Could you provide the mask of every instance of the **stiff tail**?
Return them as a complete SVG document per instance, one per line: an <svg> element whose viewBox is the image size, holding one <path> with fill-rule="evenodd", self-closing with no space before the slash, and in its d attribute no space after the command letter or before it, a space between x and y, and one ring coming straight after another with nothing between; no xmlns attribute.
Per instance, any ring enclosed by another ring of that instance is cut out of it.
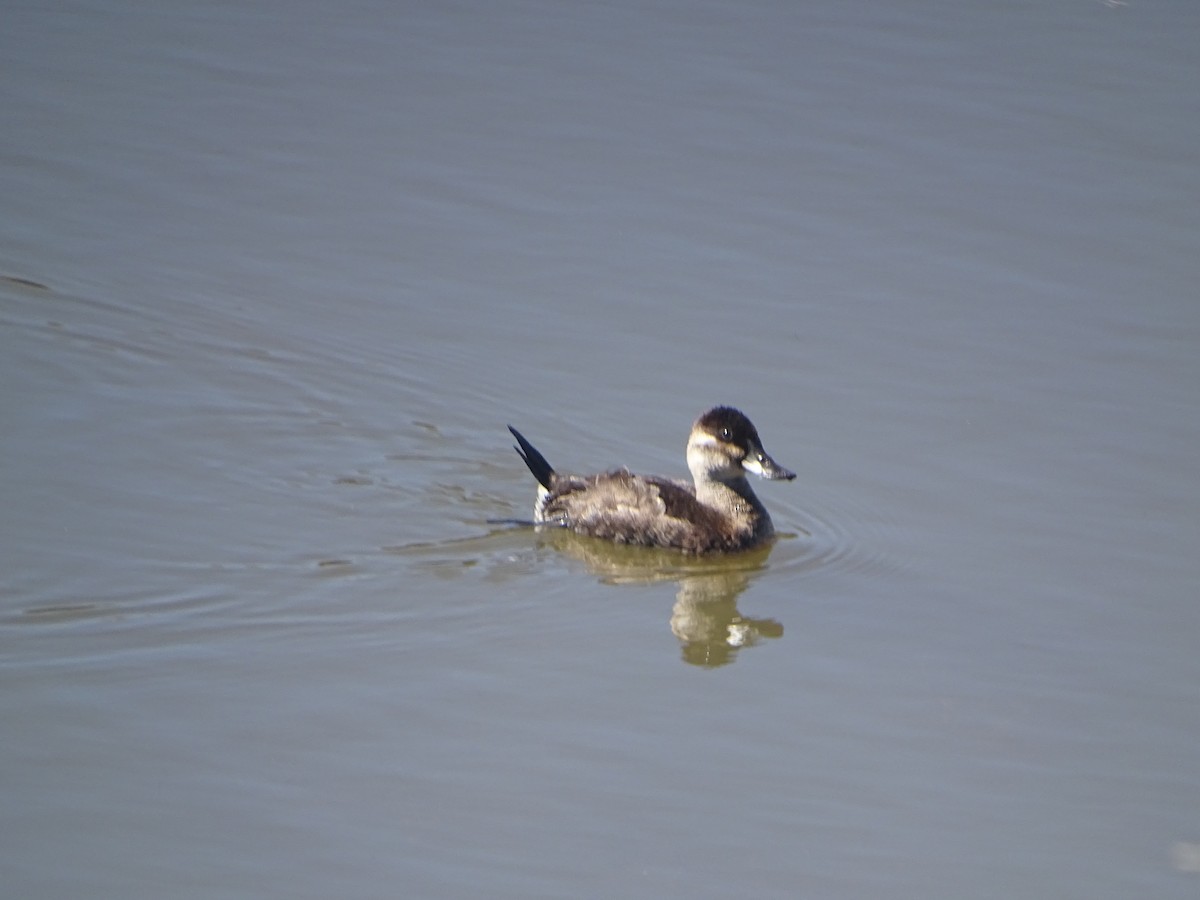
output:
<svg viewBox="0 0 1200 900"><path fill-rule="evenodd" d="M516 429L509 425L508 429L516 439L519 445L514 447L538 482L544 488L549 491L554 470L541 453L528 442Z"/></svg>

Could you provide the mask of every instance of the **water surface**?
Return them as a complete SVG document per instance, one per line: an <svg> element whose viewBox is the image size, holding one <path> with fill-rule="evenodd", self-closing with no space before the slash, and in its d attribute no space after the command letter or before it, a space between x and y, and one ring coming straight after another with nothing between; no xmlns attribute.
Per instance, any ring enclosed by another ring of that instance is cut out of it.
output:
<svg viewBox="0 0 1200 900"><path fill-rule="evenodd" d="M12 896L820 897L1193 897L1200 877L1200 608L1197 603L1199 397L1197 11L1191 3L920 4L616 3L576 8L532 1L417 8L374 3L209 5L84 1L14 13L0 40L5 63L0 236L0 465L5 473L0 527L0 717L4 722L3 873ZM613 548L509 524L528 516L534 487L503 426L514 423L559 467L683 474L683 442L693 417L716 402L745 408L773 456L801 477L760 489L782 536L767 552L712 562Z"/></svg>

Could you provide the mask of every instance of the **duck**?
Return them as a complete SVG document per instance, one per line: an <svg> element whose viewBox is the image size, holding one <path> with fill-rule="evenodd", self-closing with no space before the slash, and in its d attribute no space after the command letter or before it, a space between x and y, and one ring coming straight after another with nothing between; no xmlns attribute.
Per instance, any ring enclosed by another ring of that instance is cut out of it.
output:
<svg viewBox="0 0 1200 900"><path fill-rule="evenodd" d="M732 552L758 547L774 536L774 527L768 511L751 488L747 473L771 480L794 480L795 473L777 464L763 448L757 429L743 412L730 406L716 406L701 414L693 424L685 450L692 481L633 474L627 467L590 475L563 474L555 470L546 459L515 427L507 426L518 443L514 447L538 483L533 522L621 544L674 549L692 555Z"/></svg>

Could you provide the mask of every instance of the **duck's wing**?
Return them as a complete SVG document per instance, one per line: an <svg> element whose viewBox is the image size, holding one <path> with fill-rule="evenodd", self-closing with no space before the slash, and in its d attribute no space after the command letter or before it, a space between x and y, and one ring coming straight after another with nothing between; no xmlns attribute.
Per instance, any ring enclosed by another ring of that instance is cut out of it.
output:
<svg viewBox="0 0 1200 900"><path fill-rule="evenodd" d="M543 506L544 517L576 532L617 542L676 548L695 553L725 548L729 525L720 514L698 502L691 487L668 479L633 475L628 470L617 470L588 478L568 477L557 479Z"/></svg>

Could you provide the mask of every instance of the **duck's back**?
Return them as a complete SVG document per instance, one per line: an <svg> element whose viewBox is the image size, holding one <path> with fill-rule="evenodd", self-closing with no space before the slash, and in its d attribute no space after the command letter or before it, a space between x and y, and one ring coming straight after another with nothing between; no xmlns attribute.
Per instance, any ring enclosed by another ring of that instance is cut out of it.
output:
<svg viewBox="0 0 1200 900"><path fill-rule="evenodd" d="M703 553L737 548L745 542L735 534L728 519L719 512L698 502L692 488L664 478L635 475L623 469L592 476L556 476L539 509L543 521L553 522L578 533L621 543L674 548L693 553Z"/></svg>

